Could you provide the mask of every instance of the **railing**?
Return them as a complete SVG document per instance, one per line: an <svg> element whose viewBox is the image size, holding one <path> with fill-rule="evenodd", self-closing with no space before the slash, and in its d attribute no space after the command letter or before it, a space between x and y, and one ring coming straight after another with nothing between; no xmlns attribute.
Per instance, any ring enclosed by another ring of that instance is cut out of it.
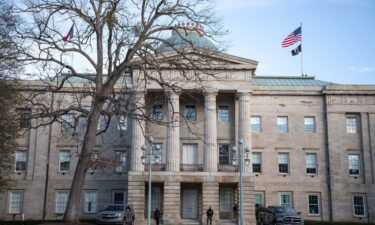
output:
<svg viewBox="0 0 375 225"><path fill-rule="evenodd" d="M203 171L203 164L180 164L180 171Z"/></svg>
<svg viewBox="0 0 375 225"><path fill-rule="evenodd" d="M165 171L165 164L152 164L151 170L154 171ZM144 165L144 170L147 171L149 171L149 165L147 164Z"/></svg>
<svg viewBox="0 0 375 225"><path fill-rule="evenodd" d="M238 166L234 165L223 165L219 164L218 167L218 171L223 172L238 172L239 170L238 171Z"/></svg>

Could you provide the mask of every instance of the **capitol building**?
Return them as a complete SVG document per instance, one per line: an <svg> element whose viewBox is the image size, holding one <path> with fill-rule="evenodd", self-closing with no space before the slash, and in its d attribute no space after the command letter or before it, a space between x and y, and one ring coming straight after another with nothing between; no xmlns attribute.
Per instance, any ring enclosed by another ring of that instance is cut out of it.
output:
<svg viewBox="0 0 375 225"><path fill-rule="evenodd" d="M176 45L172 48L162 44L159 49L171 58L178 57L178 52L173 50L186 48L185 38L196 46L206 50L211 64L210 69L215 78L207 76L203 88L191 81L184 82L174 69L162 68L162 74L183 84L181 89L166 92L155 83L151 82L141 88L136 82L143 72L134 68L125 80L132 90L135 103L152 119L142 121L124 115L112 120L104 133L97 137L95 160L102 156L115 159L110 166L88 169L82 195L80 218L95 219L96 213L109 203L127 204L135 211L135 225L145 225L147 216L148 170L152 169L152 210L160 208L163 224L206 224L206 208L213 207L213 224L238 224L232 207L240 202L240 158L243 162L243 212L244 224L255 224L255 210L257 206L287 205L296 209L305 220L375 222L375 85L344 85L319 80L311 76L256 76L258 61L209 50L215 47L209 39L194 31L180 34L175 30L168 40ZM13 175L16 181L10 189L0 195L0 220L19 219L22 213L26 219L60 219L64 213L77 160L80 146L75 138L66 138L60 122L46 126L28 130L20 138ZM53 104L64 95L68 100L72 94L67 88L58 93L45 93L46 99ZM150 165L144 159L152 148L159 149L157 163ZM28 81L28 86L40 87L41 83ZM64 121L70 124L72 115L67 114ZM19 124L27 128L28 122ZM100 122L97 130L102 129ZM83 85L77 81L76 86Z"/></svg>

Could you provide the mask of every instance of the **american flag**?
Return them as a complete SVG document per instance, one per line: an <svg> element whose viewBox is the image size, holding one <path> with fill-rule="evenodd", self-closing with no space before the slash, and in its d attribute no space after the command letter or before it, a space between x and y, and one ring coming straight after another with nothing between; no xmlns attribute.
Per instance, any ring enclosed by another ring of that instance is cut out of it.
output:
<svg viewBox="0 0 375 225"><path fill-rule="evenodd" d="M301 26L299 27L287 36L282 42L282 47L284 48L292 45L298 41L300 41L302 37Z"/></svg>
<svg viewBox="0 0 375 225"><path fill-rule="evenodd" d="M67 40L72 38L73 36L74 24L73 24L70 29L66 36L63 37L63 40L64 42L67 41Z"/></svg>

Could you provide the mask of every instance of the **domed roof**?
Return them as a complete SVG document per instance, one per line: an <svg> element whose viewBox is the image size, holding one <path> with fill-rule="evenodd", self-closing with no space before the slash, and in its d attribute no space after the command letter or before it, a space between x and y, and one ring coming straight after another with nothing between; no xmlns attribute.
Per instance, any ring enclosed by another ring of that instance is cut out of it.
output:
<svg viewBox="0 0 375 225"><path fill-rule="evenodd" d="M215 50L217 49L215 45L207 38L203 36L203 32L197 29L181 28L177 28L176 30L172 31L172 36L167 39L160 45L158 49L162 52L174 51L175 49L196 48Z"/></svg>

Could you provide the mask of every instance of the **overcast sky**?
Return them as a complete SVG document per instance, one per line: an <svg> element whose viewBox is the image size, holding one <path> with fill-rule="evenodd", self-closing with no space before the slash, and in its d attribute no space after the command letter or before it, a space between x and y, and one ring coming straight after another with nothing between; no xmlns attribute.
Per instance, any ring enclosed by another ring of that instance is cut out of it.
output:
<svg viewBox="0 0 375 225"><path fill-rule="evenodd" d="M375 84L375 0L214 0L217 14L222 18L225 27L228 31L227 39L231 42L227 53L259 61L256 75L274 75L297 76L301 75L301 56L291 56L291 51L296 45L286 48L281 47L282 40L302 23L302 41L304 74L313 76L321 80L342 84Z"/></svg>

